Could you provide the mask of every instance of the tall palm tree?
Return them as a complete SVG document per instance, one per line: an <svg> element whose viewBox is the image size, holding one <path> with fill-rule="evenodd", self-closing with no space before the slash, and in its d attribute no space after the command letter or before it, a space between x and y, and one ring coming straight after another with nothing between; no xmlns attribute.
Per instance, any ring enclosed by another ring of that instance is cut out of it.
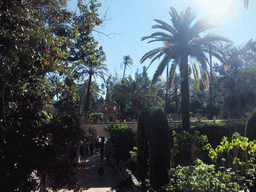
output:
<svg viewBox="0 0 256 192"><path fill-rule="evenodd" d="M133 65L133 61L129 55L126 56L125 57L124 55L123 60L121 64L124 66L123 78L124 80L126 68L127 66L131 67Z"/></svg>
<svg viewBox="0 0 256 192"><path fill-rule="evenodd" d="M243 0L243 4L245 9L248 9L249 0Z"/></svg>
<svg viewBox="0 0 256 192"><path fill-rule="evenodd" d="M131 76L129 76L121 81L120 83L115 85L111 91L112 98L114 99L123 98L131 103L132 108L133 112L133 118L136 119L139 107L140 104L145 102L149 100L155 100L153 101L161 100L161 98L155 94L150 91L150 86L144 83L143 82L143 78L140 76L136 76L134 80Z"/></svg>
<svg viewBox="0 0 256 192"><path fill-rule="evenodd" d="M105 80L104 76L106 75L105 71L106 73L108 70L105 64L100 64L102 65L90 65L86 66L84 65L77 68L77 72L82 75L89 75L88 84L86 95L85 113L87 114L88 113L89 105L89 101L90 91L92 76L98 76L105 81Z"/></svg>
<svg viewBox="0 0 256 192"><path fill-rule="evenodd" d="M186 9L185 13L181 12L179 16L175 9L171 7L171 12L169 12L171 18L172 26L160 20L154 19L158 24L153 26L152 28L161 29L166 32L158 32L154 33L149 36L143 37L142 40L151 39L148 43L159 41L163 42L164 46L154 49L146 53L141 59L141 64L147 59L152 59L150 64L148 67L158 58L164 56L157 69L154 75L153 79L153 83L155 83L164 70L167 65L170 61L173 61L170 70L170 77L173 77L176 67L179 66L181 81L181 94L182 100L181 104L182 120L183 129L188 130L190 125L189 118L189 95L188 72L188 57L190 56L196 59L201 65L200 72L202 68L203 69L207 69L207 59L205 53L209 53L209 46L211 46L211 55L214 56L222 62L225 63L223 50L218 45L222 42L229 42L229 40L220 36L212 34L206 36L202 38L199 35L200 33L212 28L214 27L206 22L205 18L197 21L198 22L194 22L196 15L195 11L192 11L190 7Z"/></svg>

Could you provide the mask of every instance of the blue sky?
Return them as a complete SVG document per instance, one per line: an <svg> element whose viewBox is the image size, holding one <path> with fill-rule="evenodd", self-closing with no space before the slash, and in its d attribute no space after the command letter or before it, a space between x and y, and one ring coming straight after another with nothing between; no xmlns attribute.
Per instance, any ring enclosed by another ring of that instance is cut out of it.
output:
<svg viewBox="0 0 256 192"><path fill-rule="evenodd" d="M102 16L108 9L107 16L109 20L104 23L104 27L97 29L106 34L117 33L109 38L95 33L95 37L103 48L106 54L107 59L104 63L108 66L109 71L113 76L116 72L121 78L123 73L123 67L121 70L120 65L125 55L130 55L133 60L133 67L126 70L126 75L131 75L133 76L137 69L141 72L143 66L148 66L150 60L145 61L142 65L140 62L141 57L147 52L162 45L159 43L153 43L147 44L147 41L141 41L141 38L159 30L150 28L157 23L153 19L159 19L171 24L169 15L170 7L174 7L178 13L185 10L189 5L193 10L197 10L197 20L204 18L209 18L209 23L217 27L200 34L203 36L209 33L215 33L231 40L237 45L245 44L250 39L256 40L256 3L254 0L250 0L248 10L244 10L242 0L98 0L102 5L99 11ZM151 66L148 71L149 76L151 79L160 61L156 60ZM71 8L76 5L77 1L73 0L69 4L70 9ZM96 82L101 83L100 79L98 77ZM162 77L165 78L165 71ZM210 5L209 2L215 2Z"/></svg>

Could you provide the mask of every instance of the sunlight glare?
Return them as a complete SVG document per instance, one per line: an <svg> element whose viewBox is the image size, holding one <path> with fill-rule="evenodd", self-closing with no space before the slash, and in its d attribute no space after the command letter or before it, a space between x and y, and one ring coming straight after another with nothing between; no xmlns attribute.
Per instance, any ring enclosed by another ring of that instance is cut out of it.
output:
<svg viewBox="0 0 256 192"><path fill-rule="evenodd" d="M233 1L234 0L199 0L199 2L198 2L201 9L207 12L207 14L211 15L215 17L219 17L224 15L224 14L228 13L229 10L232 5Z"/></svg>

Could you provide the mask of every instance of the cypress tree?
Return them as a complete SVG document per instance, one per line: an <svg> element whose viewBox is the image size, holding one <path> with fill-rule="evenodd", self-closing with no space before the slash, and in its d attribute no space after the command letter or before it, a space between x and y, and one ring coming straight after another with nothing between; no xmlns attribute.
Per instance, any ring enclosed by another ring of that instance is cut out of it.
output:
<svg viewBox="0 0 256 192"><path fill-rule="evenodd" d="M255 140L256 138L256 108L250 115L247 120L245 128L245 135L248 139L249 137L249 140Z"/></svg>
<svg viewBox="0 0 256 192"><path fill-rule="evenodd" d="M158 191L161 187L169 183L168 171L170 167L170 155L171 157L170 150L171 150L170 145L170 132L168 123L166 115L162 109L154 108L153 108L151 112L150 135L149 152L150 150L149 157L149 166L150 184L153 189Z"/></svg>
<svg viewBox="0 0 256 192"><path fill-rule="evenodd" d="M170 133L169 126L167 120L166 114L160 109L154 107L152 108L147 108L142 110L139 116L137 132L138 159L138 173L140 178L142 182L142 189L145 190L145 178L149 170L149 175L150 183L151 187L155 190L159 190L163 186L169 182L168 171L170 167Z"/></svg>

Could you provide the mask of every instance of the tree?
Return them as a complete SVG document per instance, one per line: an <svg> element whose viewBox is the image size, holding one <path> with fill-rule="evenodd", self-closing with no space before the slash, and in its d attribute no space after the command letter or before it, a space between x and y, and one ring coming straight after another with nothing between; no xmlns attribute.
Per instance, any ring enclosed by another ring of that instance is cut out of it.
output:
<svg viewBox="0 0 256 192"><path fill-rule="evenodd" d="M162 187L168 183L169 179L168 175L166 171L170 168L170 156L172 137L167 120L166 114L161 109L154 107L150 108L145 108L141 111L139 115L137 135L138 157L138 161L137 165L138 169L138 174L141 180L142 191L146 191L145 184L145 179L147 178L147 174L149 171L149 178L151 187L156 191L160 191L161 187Z"/></svg>
<svg viewBox="0 0 256 192"><path fill-rule="evenodd" d="M250 77L248 74L244 73L246 68L249 69L250 64L254 62L255 58L256 46L256 41L249 40L248 42L241 46L235 47L232 43L224 47L226 55L226 59L228 68L224 66L215 64L214 68L215 70L217 81L214 88L218 94L219 100L223 100L223 110L232 118L238 118L242 115L244 106L242 106L244 102L243 99L247 98L248 94L252 89L246 86L245 79ZM246 92L242 91L246 89ZM251 69L253 72L252 68Z"/></svg>
<svg viewBox="0 0 256 192"><path fill-rule="evenodd" d="M99 76L105 81L104 75L105 76L106 74L104 73L108 71L105 64L101 64L103 65L95 65L83 66L77 68L78 73L84 75L89 75L87 91L86 96L85 113L88 113L89 105L89 100L91 84L92 77L93 75L98 76Z"/></svg>
<svg viewBox="0 0 256 192"><path fill-rule="evenodd" d="M243 0L244 8L247 9L248 9L249 0Z"/></svg>
<svg viewBox="0 0 256 192"><path fill-rule="evenodd" d="M152 59L152 60L149 66L158 58L164 56L163 60L160 63L154 75L153 80L154 84L158 78L162 73L167 65L171 60L173 61L172 65L170 69L170 77L173 77L177 64L179 67L181 79L181 96L182 100L181 105L182 117L182 121L183 129L187 131L190 125L189 118L189 95L188 72L188 57L190 56L194 58L201 63L202 68L207 68L207 59L205 55L206 52L209 52L209 46L211 46L211 54L221 61L225 63L224 57L224 53L217 43L224 42L229 42L229 40L220 36L212 34L206 36L202 38L199 35L200 33L212 28L214 26L209 25L205 19L202 19L196 22L193 21L196 17L195 11L192 11L190 7L186 9L185 13L178 14L175 9L171 7L171 12L169 13L171 17L172 25L170 25L160 20L154 19L159 24L152 27L153 28L161 29L169 33L162 32L158 32L154 33L149 36L143 37L142 40L153 39L148 42L154 42L159 41L163 42L164 46L157 48L146 53L141 59L141 64L147 59Z"/></svg>
<svg viewBox="0 0 256 192"><path fill-rule="evenodd" d="M150 91L150 87L149 84L143 84L143 80L140 75L136 75L134 80L130 75L128 78L122 80L121 82L114 86L112 90L111 89L111 94L113 99L124 99L129 102L131 102L131 106L133 114L131 118L136 119L138 111L140 106L148 101L149 101L153 102L158 100L156 99L160 99L160 97Z"/></svg>
<svg viewBox="0 0 256 192"><path fill-rule="evenodd" d="M121 64L124 66L123 79L125 78L125 73L127 65L129 67L131 67L133 64L133 62L130 56L128 55L126 56L125 57L124 55L123 60Z"/></svg>
<svg viewBox="0 0 256 192"><path fill-rule="evenodd" d="M2 152L1 164L5 165L1 172L1 177L6 179L1 181L1 187L8 191L31 191L37 186L36 182L32 179L31 174L34 170L44 170L46 163L41 161L48 158L49 154L44 154L46 136L43 128L46 122L46 117L41 113L43 105L52 99L54 90L45 77L48 72L61 70L68 66L64 62L68 51L65 47L73 45L70 39L64 39L62 36L55 34L54 26L58 25L55 19L59 18L59 23L66 23L69 17L69 12L64 9L65 1L48 0L50 1L41 0L37 1L33 0L26 1L15 0L11 1L1 1L0 6L0 90L1 101L0 122L1 133L0 150Z"/></svg>
<svg viewBox="0 0 256 192"><path fill-rule="evenodd" d="M2 157L0 164L5 165L1 172L1 178L6 178L0 181L1 187L8 191L32 191L37 187L37 183L32 177L32 173L38 170L37 176L44 177L38 174L45 172L47 164L51 162L51 159L55 158L53 154L47 153L47 139L49 131L45 128L47 123L47 116L42 109L44 105L54 100L57 89L62 88L57 91L70 91L67 84L74 81L69 74L72 71L67 58L75 54L72 52L73 44L81 37L76 34L77 29L76 27L84 25L88 33L94 25L97 20L97 14L92 14L90 18L95 22L85 19L80 23L76 22L78 17L73 13L68 11L65 6L67 0L33 0L23 1L19 0L5 1L0 1L0 95L1 99L0 108L0 125L1 133L0 149ZM48 73L55 73L68 75L66 83L59 81L53 86L48 82L53 82L48 77ZM92 51L91 47L96 48L90 39L85 38L83 43L87 45L88 51ZM60 126L65 129L66 125L56 121L57 128ZM80 4L86 16L89 16L86 11L87 7ZM97 11L94 5L96 1L91 1L91 9ZM75 139L72 134L69 134L72 144ZM59 92L65 100L67 98L64 93ZM97 53L101 54L103 50L93 50ZM69 119L73 129L73 119ZM65 111L69 116L72 112ZM42 187L41 191L45 191L45 187ZM63 133L59 130L59 134Z"/></svg>

